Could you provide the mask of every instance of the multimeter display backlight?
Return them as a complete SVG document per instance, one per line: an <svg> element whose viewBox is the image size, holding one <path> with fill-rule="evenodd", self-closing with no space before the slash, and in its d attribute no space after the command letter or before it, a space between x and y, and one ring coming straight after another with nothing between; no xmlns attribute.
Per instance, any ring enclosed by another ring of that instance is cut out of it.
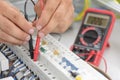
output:
<svg viewBox="0 0 120 80"><path fill-rule="evenodd" d="M106 28L108 23L109 23L110 16L109 18L109 16L100 14L88 13L86 17L85 23L86 25L90 25L103 28Z"/></svg>

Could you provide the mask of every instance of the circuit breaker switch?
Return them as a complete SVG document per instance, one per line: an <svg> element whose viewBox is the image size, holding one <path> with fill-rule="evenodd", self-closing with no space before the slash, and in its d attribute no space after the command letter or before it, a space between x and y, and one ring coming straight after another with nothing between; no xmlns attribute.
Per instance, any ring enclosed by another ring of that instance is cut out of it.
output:
<svg viewBox="0 0 120 80"><path fill-rule="evenodd" d="M43 45L47 45L47 41L44 40L43 39L41 44Z"/></svg>
<svg viewBox="0 0 120 80"><path fill-rule="evenodd" d="M9 69L9 63L8 59L4 56L2 52L0 52L0 71L4 71Z"/></svg>
<svg viewBox="0 0 120 80"><path fill-rule="evenodd" d="M59 55L59 51L58 50L54 50L53 53L55 55Z"/></svg>

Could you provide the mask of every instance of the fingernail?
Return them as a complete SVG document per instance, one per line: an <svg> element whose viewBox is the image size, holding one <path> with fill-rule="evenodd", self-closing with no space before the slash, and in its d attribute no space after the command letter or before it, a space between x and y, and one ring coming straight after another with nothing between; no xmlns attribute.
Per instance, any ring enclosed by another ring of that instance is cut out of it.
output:
<svg viewBox="0 0 120 80"><path fill-rule="evenodd" d="M43 27L39 25L40 26L36 26L37 29L39 30Z"/></svg>
<svg viewBox="0 0 120 80"><path fill-rule="evenodd" d="M45 34L40 32L39 33L39 37L42 38L46 35Z"/></svg>
<svg viewBox="0 0 120 80"><path fill-rule="evenodd" d="M29 32L29 34L33 34L34 33L34 29L30 29Z"/></svg>
<svg viewBox="0 0 120 80"><path fill-rule="evenodd" d="M30 36L27 36L25 40L28 41L30 40Z"/></svg>

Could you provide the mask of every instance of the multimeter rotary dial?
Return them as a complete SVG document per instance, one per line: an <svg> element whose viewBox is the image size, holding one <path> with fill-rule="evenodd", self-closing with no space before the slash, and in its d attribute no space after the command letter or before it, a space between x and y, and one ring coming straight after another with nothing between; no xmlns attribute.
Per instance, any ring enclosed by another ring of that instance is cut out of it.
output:
<svg viewBox="0 0 120 80"><path fill-rule="evenodd" d="M97 28L93 27L89 26L91 27L85 27L87 28L83 29L80 35L80 41L84 46L95 45L99 43L101 39L102 33L101 35L101 31Z"/></svg>

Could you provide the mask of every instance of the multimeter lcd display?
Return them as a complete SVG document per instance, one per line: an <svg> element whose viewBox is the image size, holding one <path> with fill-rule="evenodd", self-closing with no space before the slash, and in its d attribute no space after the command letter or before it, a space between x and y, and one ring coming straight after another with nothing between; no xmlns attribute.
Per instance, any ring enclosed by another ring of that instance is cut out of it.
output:
<svg viewBox="0 0 120 80"><path fill-rule="evenodd" d="M110 18L109 16L100 14L88 13L86 17L85 24L88 25L99 27L104 28L106 28Z"/></svg>

